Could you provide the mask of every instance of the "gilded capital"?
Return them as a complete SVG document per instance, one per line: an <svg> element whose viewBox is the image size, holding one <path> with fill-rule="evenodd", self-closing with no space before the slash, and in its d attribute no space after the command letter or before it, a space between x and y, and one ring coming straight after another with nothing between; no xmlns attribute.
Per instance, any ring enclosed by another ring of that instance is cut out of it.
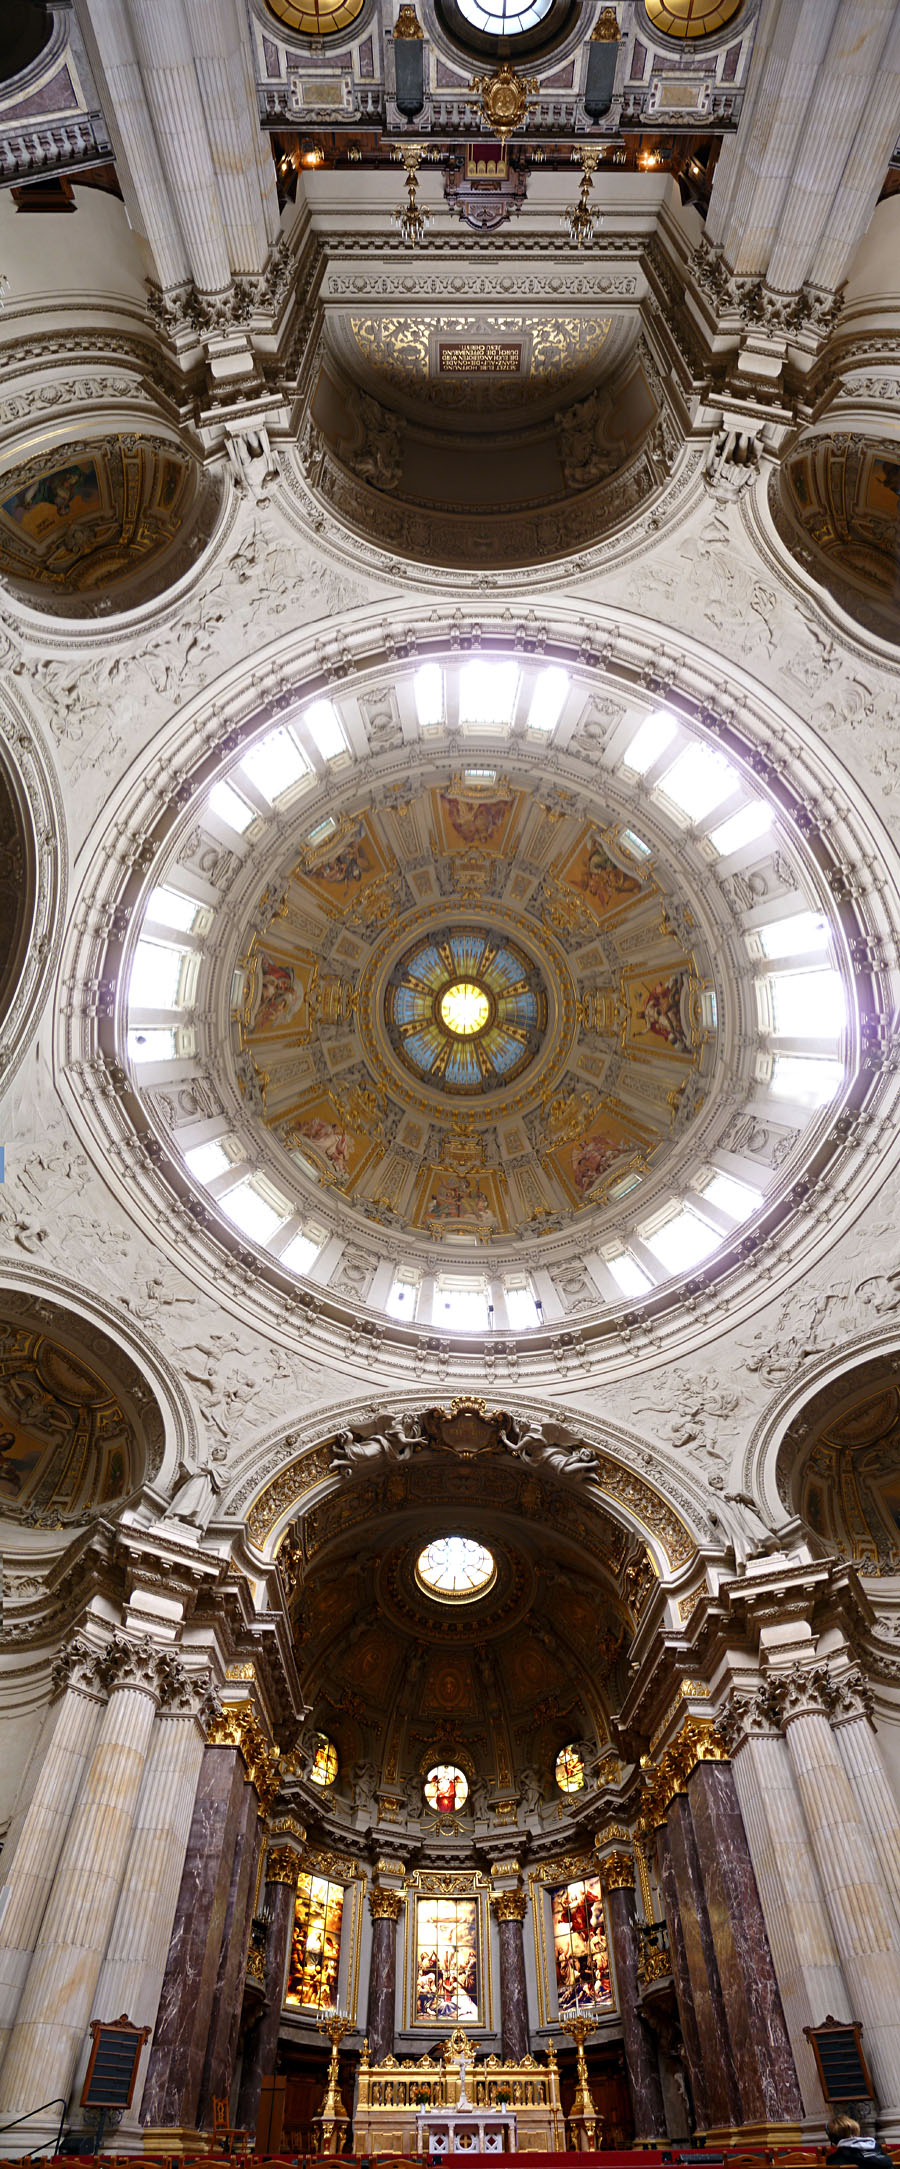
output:
<svg viewBox="0 0 900 2169"><path fill-rule="evenodd" d="M257 1791L260 1817L268 1816L273 1806L280 1784L279 1751L268 1740L256 1712L250 1703L244 1702L225 1706L211 1721L207 1730L207 1744L214 1747L235 1747L240 1752L248 1779Z"/></svg>
<svg viewBox="0 0 900 2169"><path fill-rule="evenodd" d="M634 1889L636 1874L635 1861L629 1853L617 1852L599 1860L599 1870L602 1887L609 1889Z"/></svg>
<svg viewBox="0 0 900 2169"><path fill-rule="evenodd" d="M266 1856L265 1865L265 1881L286 1885L296 1888L301 1866L300 1856L294 1848L289 1846L270 1848Z"/></svg>
<svg viewBox="0 0 900 2169"><path fill-rule="evenodd" d="M686 1791L688 1779L702 1762L728 1762L730 1758L725 1742L711 1719L687 1716L679 1735L665 1752L657 1766L643 1770L644 1795L642 1821L649 1828L663 1825L675 1795Z"/></svg>
<svg viewBox="0 0 900 2169"><path fill-rule="evenodd" d="M522 1891L513 1890L506 1892L496 1893L492 1898L492 1903L498 1922L513 1920L521 1923L524 1919L527 1905L526 1894Z"/></svg>
<svg viewBox="0 0 900 2169"><path fill-rule="evenodd" d="M401 1908L405 1901L405 1892L401 1890L390 1890L373 1886L369 1892L369 1902L372 1918L376 1920L384 1918L397 1922Z"/></svg>

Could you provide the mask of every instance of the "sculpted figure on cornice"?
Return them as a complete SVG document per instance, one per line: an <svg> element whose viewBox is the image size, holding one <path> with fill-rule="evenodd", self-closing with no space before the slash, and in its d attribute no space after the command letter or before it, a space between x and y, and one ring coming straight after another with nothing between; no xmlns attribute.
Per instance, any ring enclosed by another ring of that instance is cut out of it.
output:
<svg viewBox="0 0 900 2169"><path fill-rule="evenodd" d="M392 1419L383 1431L359 1438L346 1426L339 1431L331 1446L330 1468L341 1476L354 1475L383 1459L398 1462L408 1460L416 1447L423 1443L423 1434L418 1418L414 1417L408 1421L401 1417Z"/></svg>
<svg viewBox="0 0 900 2169"><path fill-rule="evenodd" d="M178 1473L182 1479L174 1496L167 1507L165 1518L180 1521L201 1531L205 1530L212 1516L217 1498L223 1487L223 1477L210 1459L203 1459L193 1469L183 1462Z"/></svg>

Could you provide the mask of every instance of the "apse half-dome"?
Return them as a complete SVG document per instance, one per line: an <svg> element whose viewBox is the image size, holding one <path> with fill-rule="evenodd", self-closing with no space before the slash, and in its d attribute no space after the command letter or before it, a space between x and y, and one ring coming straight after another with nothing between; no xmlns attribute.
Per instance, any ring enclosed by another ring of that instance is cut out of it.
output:
<svg viewBox="0 0 900 2169"><path fill-rule="evenodd" d="M167 591L197 558L214 531L221 500L220 484L178 440L156 434L121 434L82 438L45 449L0 474L0 580L33 608L65 617L91 616L110 609L127 609Z"/></svg>
<svg viewBox="0 0 900 2169"><path fill-rule="evenodd" d="M118 1510L159 1465L162 1457L162 1419L153 1398L130 1358L102 1333L92 1329L88 1339L79 1319L46 1301L38 1318L26 1297L7 1291L0 1300L0 1518L47 1530L63 1529Z"/></svg>
<svg viewBox="0 0 900 2169"><path fill-rule="evenodd" d="M775 523L792 556L823 586L840 607L868 629L895 643L900 639L900 437L821 432L802 436L769 481L769 501Z"/></svg>

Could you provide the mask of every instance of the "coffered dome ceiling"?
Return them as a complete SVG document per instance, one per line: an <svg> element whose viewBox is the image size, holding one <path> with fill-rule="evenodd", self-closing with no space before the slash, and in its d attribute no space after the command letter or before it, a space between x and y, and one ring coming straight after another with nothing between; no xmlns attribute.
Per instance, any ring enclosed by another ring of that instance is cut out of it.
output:
<svg viewBox="0 0 900 2169"><path fill-rule="evenodd" d="M757 1228L786 1229L805 1193L797 1178L834 1160L830 1134L855 1069L858 1019L844 929L809 842L743 757L635 683L605 688L591 664L504 652L461 656L438 646L434 655L281 703L283 720L233 745L187 814L182 797L130 918L115 1030L123 1064L120 1090L150 1131L146 1155L200 1228L239 1250L245 1268L283 1288L308 1277L334 1302L428 1328L520 1330L574 1316L605 1331L625 1303L670 1303L700 1266L707 1280L753 1256Z"/></svg>

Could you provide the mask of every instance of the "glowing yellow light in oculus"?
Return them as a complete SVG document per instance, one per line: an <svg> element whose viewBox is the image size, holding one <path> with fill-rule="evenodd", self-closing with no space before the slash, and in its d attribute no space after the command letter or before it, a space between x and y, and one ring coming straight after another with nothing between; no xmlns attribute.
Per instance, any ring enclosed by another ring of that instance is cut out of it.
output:
<svg viewBox="0 0 900 2169"><path fill-rule="evenodd" d="M467 981L458 981L446 990L440 1000L440 1016L445 1027L456 1036L462 1038L472 1037L483 1029L487 1021L490 1008L489 998L477 984Z"/></svg>

